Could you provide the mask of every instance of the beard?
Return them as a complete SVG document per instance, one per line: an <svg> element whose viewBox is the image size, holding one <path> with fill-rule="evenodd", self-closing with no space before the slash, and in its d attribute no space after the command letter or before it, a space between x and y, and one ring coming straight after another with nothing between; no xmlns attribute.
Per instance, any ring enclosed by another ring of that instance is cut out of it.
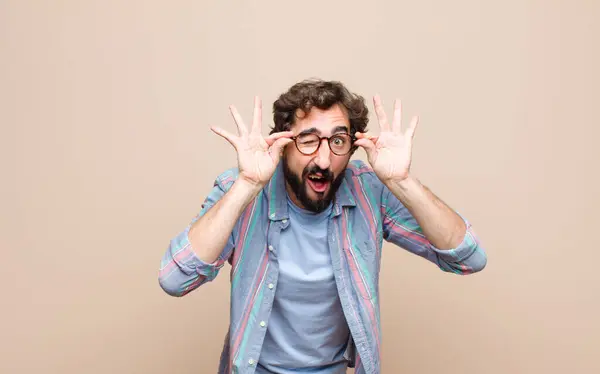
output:
<svg viewBox="0 0 600 374"><path fill-rule="evenodd" d="M289 167L286 157L282 157L284 178L294 194L305 209L315 213L319 213L325 210L333 200L343 180L344 174L343 172L335 178L333 172L329 169L324 170L315 165L308 166L303 170L302 175L298 175L292 171ZM309 196L309 189L311 189L307 182L308 175L320 173L324 181L328 182L329 187L324 193L319 193L313 190L318 199L314 199Z"/></svg>

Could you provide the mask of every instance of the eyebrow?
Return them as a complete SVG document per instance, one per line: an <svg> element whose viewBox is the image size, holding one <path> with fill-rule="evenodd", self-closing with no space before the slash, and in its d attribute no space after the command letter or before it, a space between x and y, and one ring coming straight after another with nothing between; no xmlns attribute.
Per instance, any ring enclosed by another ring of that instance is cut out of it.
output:
<svg viewBox="0 0 600 374"><path fill-rule="evenodd" d="M299 136L309 134L321 134L320 130L314 127L301 131L298 135ZM345 126L337 126L332 130L332 134L340 133L341 132L348 133L348 128Z"/></svg>

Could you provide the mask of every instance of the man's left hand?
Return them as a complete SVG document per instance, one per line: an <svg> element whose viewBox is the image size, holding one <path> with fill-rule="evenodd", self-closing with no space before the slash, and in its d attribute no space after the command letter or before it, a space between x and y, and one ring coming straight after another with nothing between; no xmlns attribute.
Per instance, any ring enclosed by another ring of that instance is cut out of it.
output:
<svg viewBox="0 0 600 374"><path fill-rule="evenodd" d="M397 99L394 104L394 112L391 127L387 119L381 100L379 96L375 96L373 100L376 113L380 127L380 134L377 136L371 136L367 134L358 132L356 134L357 139L354 144L365 149L369 163L378 177L383 183L387 184L391 182L398 183L408 178L410 170L412 154L412 143L414 135L418 122L418 117L414 116L407 130L403 134L401 123L402 110L400 100Z"/></svg>

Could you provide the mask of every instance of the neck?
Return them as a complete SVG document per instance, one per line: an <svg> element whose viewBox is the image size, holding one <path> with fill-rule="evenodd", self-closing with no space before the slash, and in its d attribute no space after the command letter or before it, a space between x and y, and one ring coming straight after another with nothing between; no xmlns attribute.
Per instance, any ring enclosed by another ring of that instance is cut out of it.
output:
<svg viewBox="0 0 600 374"><path fill-rule="evenodd" d="M290 200L297 206L302 209L306 209L306 208L300 201L291 187L287 181L286 180L285 185L287 194Z"/></svg>

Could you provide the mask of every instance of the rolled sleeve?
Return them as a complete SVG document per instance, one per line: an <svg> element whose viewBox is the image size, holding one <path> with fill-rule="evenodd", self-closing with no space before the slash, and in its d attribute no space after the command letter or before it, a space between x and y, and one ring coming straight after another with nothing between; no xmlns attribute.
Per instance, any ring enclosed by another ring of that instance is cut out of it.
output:
<svg viewBox="0 0 600 374"><path fill-rule="evenodd" d="M438 264L443 270L465 275L478 272L484 269L487 263L487 256L484 250L479 243L479 240L470 223L461 216L467 228L462 241L456 248L448 249L440 249L430 244L430 249L436 253L438 260Z"/></svg>
<svg viewBox="0 0 600 374"><path fill-rule="evenodd" d="M172 240L171 248L180 248L181 257L176 253L173 254L173 259L184 274L191 276L197 274L206 277L206 281L212 281L216 276L225 263L220 256L214 263L206 263L197 256L192 247L189 236L190 225L181 233Z"/></svg>

